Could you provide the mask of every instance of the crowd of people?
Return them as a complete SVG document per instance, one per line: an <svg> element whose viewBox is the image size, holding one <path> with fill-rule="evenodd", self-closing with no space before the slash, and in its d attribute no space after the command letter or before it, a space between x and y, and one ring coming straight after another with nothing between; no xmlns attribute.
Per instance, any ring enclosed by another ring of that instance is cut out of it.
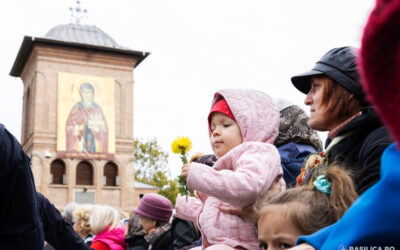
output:
<svg viewBox="0 0 400 250"><path fill-rule="evenodd" d="M312 70L293 76L291 80L295 88L306 95L304 103L310 107L309 118L299 106L284 100L274 101L264 92L253 90L226 89L215 92L207 120L213 155L197 155L182 167L182 174L191 195L177 197L175 208L167 198L157 194L145 194L130 215L106 205L69 204L61 214L43 195L35 191L29 160L16 139L0 124L0 201L0 249L93 249L97 250L228 249L400 249L400 110L400 0L378 0L364 31L361 50L348 47L332 48L319 59ZM316 131L329 131L324 149Z"/></svg>

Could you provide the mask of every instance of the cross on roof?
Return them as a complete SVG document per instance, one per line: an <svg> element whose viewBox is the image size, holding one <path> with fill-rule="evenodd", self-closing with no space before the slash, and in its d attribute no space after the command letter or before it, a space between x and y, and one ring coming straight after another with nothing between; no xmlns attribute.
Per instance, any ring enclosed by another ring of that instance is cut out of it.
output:
<svg viewBox="0 0 400 250"><path fill-rule="evenodd" d="M87 9L83 9L80 4L81 4L81 1L77 0L76 2L76 6L74 7L70 7L69 9L71 13L71 18L74 23L78 24L80 23L82 19L86 18Z"/></svg>

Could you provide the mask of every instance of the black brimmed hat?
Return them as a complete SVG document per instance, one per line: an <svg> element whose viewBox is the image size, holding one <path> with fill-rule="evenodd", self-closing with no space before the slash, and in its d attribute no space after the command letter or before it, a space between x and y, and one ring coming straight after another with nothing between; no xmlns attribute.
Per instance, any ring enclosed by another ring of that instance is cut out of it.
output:
<svg viewBox="0 0 400 250"><path fill-rule="evenodd" d="M361 102L365 103L365 96L359 82L359 75L356 62L357 58L357 50L352 47L333 48L325 54L316 64L312 70L292 77L291 80L294 86L303 93L307 94L311 87L311 76L325 75L332 79L357 97Z"/></svg>

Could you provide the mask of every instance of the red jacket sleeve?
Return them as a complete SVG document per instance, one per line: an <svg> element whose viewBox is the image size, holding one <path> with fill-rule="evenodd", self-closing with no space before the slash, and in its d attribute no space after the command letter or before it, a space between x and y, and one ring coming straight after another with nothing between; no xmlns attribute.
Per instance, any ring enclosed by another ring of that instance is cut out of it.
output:
<svg viewBox="0 0 400 250"><path fill-rule="evenodd" d="M92 243L90 247L91 248L97 250L110 250L110 249L107 245L100 241L95 241L97 242Z"/></svg>

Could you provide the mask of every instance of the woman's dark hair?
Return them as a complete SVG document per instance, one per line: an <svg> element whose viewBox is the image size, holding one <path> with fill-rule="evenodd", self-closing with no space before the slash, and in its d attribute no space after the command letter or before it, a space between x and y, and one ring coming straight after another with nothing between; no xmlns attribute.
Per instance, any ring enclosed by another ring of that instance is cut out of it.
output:
<svg viewBox="0 0 400 250"><path fill-rule="evenodd" d="M305 235L312 234L320 229L330 225L339 220L355 200L357 196L353 182L348 172L339 166L329 166L326 171L325 176L331 184L331 192L329 195L318 190L314 187L302 186L286 190L271 197L262 198L257 201L254 208L258 217L277 207L286 213L288 217L297 228Z"/></svg>

